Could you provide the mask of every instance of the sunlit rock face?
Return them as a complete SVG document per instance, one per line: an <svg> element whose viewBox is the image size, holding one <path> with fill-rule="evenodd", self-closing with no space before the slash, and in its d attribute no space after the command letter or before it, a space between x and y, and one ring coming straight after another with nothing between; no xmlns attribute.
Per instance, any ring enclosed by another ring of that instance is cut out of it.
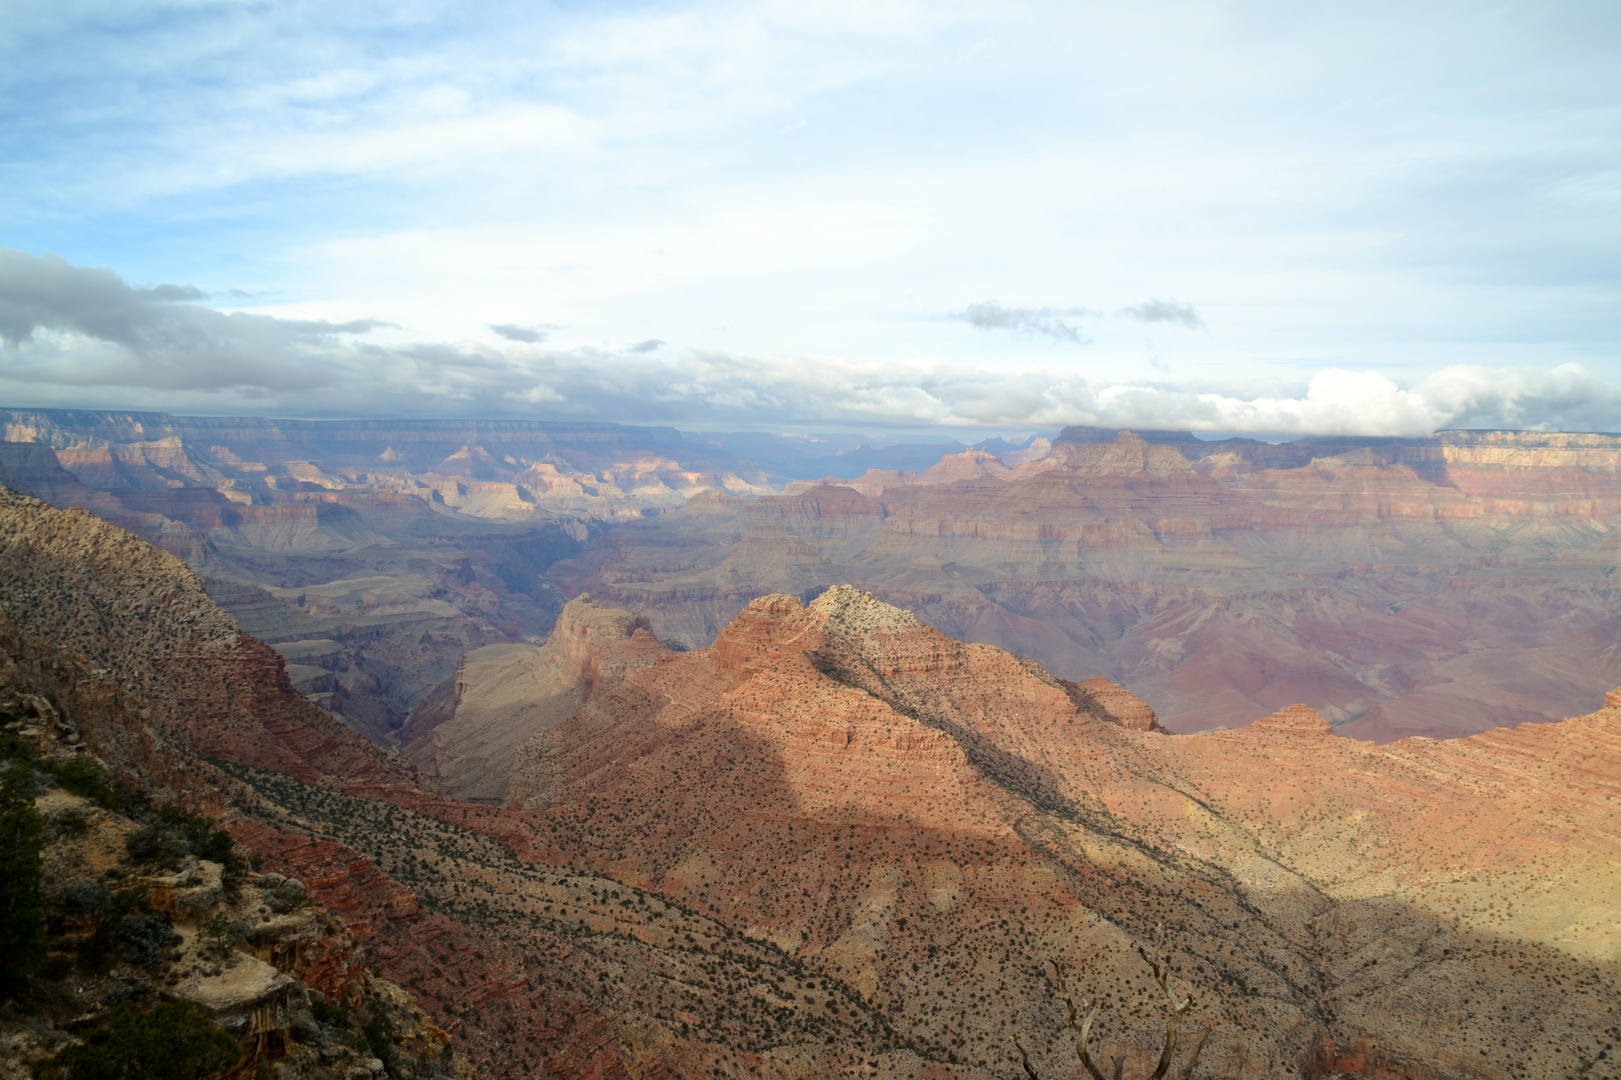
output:
<svg viewBox="0 0 1621 1080"><path fill-rule="evenodd" d="M1299 701L1309 701L1338 732L1382 742L1413 734L1447 737L1590 711L1620 674L1612 659L1621 639L1621 595L1607 586L1621 553L1621 437L1460 431L1422 440L1334 439L1272 445L1246 440L1203 442L1186 435L1070 429L1045 454L1008 465L961 454L922 474L874 473L856 480L796 485L783 496L744 499L711 494L657 518L621 525L547 572L551 583L645 615L655 633L674 645L703 647L757 595L778 591L806 598L848 581L957 638L1000 645L1067 679L1107 678L1131 688L1171 731L1235 727Z"/></svg>
<svg viewBox="0 0 1621 1080"><path fill-rule="evenodd" d="M670 655L636 671L530 742L511 777L513 805L538 815L558 854L737 925L857 988L911 1038L1005 1070L1014 1064L1011 1035L1063 1029L1044 962L1066 960L1084 995L1105 1001L1104 1051L1153 1067L1165 1014L1133 946L1166 925L1183 951L1177 976L1202 1004L1192 1073L1297 1075L1303 1060L1354 1075L1494 1076L1503 1068L1490 1049L1505 1023L1522 1039L1553 1023L1583 1050L1547 1038L1530 1054L1573 1067L1602 1048L1592 1036L1621 1020L1611 999L1545 995L1542 979L1556 976L1611 988L1621 936L1607 897L1621 870L1621 839L1612 810L1621 793L1621 710L1450 741L1410 739L1383 746L1337 736L1314 708L1294 704L1238 730L1175 737L1150 728L1151 713L1120 687L1067 684L997 647L956 642L858 588L836 587L808 604L782 593L754 599L706 650ZM1061 1039L1037 1051L1044 1075L1074 1065Z"/></svg>
<svg viewBox="0 0 1621 1080"><path fill-rule="evenodd" d="M617 686L627 671L652 664L669 651L646 630L646 619L624 611L599 607L582 595L565 606L545 644L538 646L521 643L487 645L468 654L453 680L417 709L405 730L405 755L437 778L441 790L458 798L499 805L508 801L507 775L519 750L531 737L568 719L589 697Z"/></svg>

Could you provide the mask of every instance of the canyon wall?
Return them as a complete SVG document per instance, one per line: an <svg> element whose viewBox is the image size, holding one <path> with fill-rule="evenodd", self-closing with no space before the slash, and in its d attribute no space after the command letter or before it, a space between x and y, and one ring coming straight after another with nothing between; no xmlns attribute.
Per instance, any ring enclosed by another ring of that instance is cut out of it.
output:
<svg viewBox="0 0 1621 1080"><path fill-rule="evenodd" d="M1621 436L1450 432L1425 440L1322 440L1273 445L1238 439L1207 443L1185 435L1069 430L1044 457L1007 466L970 453L923 474L887 474L794 487L797 493L751 499L704 493L671 513L617 527L547 572L564 594L582 591L645 616L661 639L687 647L705 646L756 595L774 590L807 597L842 581L868 589L957 638L992 643L1033 658L1064 678L1106 677L1133 688L1173 731L1236 726L1297 701L1309 701L1342 733L1384 741L1410 734L1454 736L1590 711L1621 674L1621 610L1614 585L1621 548Z"/></svg>

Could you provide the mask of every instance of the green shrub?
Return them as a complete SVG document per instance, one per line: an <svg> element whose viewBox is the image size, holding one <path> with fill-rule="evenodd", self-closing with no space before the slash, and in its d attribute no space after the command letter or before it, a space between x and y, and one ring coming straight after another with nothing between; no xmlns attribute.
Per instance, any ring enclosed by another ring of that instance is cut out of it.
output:
<svg viewBox="0 0 1621 1080"><path fill-rule="evenodd" d="M183 858L190 853L189 846L171 830L160 825L146 827L131 834L126 840L126 848L132 859L139 863L155 863L159 868L171 870L178 868Z"/></svg>
<svg viewBox="0 0 1621 1080"><path fill-rule="evenodd" d="M117 809L123 805L123 799L111 785L111 774L97 762L88 756L79 756L63 762L49 764L46 770L64 789L74 794L87 798L109 809Z"/></svg>
<svg viewBox="0 0 1621 1080"><path fill-rule="evenodd" d="M231 918L228 912L220 911L201 922L199 926L199 936L211 949L216 955L224 956L246 937L247 924Z"/></svg>
<svg viewBox="0 0 1621 1080"><path fill-rule="evenodd" d="M79 952L81 963L91 970L100 970L111 957L111 950L120 939L144 955L151 955L149 950L142 951L138 943L144 937L157 936L155 928L145 935L133 927L130 934L124 934L124 923L132 918L141 919L154 914L148 899L148 891L146 885L138 885L113 894L106 906L96 905L88 910L97 916L92 932L81 941ZM165 920L163 932L168 933L166 916L159 917ZM77 900L65 896L76 907ZM162 945L158 945L160 959Z"/></svg>
<svg viewBox="0 0 1621 1080"><path fill-rule="evenodd" d="M311 1002L311 1010L317 1022L326 1027L341 1031L351 1027L351 1022L349 1016L344 1010L323 1000Z"/></svg>
<svg viewBox="0 0 1621 1080"><path fill-rule="evenodd" d="M33 1068L37 1080L202 1080L221 1075L241 1061L242 1049L231 1035L211 1023L206 1014L192 1005L168 1002L144 1011L126 1002L115 1010L105 1025L89 1034L83 1044L67 1048Z"/></svg>
<svg viewBox="0 0 1621 1080"><path fill-rule="evenodd" d="M41 845L46 822L33 805L34 779L32 767L26 765L10 765L0 772L0 1000L12 998L28 987L30 976L44 957L43 917L45 904L40 892L41 872Z"/></svg>
<svg viewBox="0 0 1621 1080"><path fill-rule="evenodd" d="M188 854L221 864L228 880L241 879L246 865L234 853L234 841L228 832L214 828L214 819L195 814L178 805L165 805L151 813L151 824L128 837L126 846L132 858L139 862L156 864L165 869L175 869Z"/></svg>
<svg viewBox="0 0 1621 1080"><path fill-rule="evenodd" d="M148 966L156 965L162 960L164 951L175 938L167 915L160 912L149 912L127 917L118 924L117 936L125 942L127 958L132 962Z"/></svg>

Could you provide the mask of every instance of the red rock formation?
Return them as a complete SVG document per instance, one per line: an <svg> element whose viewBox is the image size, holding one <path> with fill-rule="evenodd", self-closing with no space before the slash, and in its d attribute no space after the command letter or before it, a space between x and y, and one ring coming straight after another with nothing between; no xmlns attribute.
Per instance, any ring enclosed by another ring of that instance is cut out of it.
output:
<svg viewBox="0 0 1621 1080"><path fill-rule="evenodd" d="M1305 704L1294 704L1283 710L1255 721L1253 726L1269 735L1306 737L1330 735L1333 729L1315 710Z"/></svg>
<svg viewBox="0 0 1621 1080"><path fill-rule="evenodd" d="M1076 683L1059 680L1078 708L1100 719L1105 719L1132 730L1158 732L1162 730L1152 709L1140 699L1111 680L1099 677Z"/></svg>
<svg viewBox="0 0 1621 1080"><path fill-rule="evenodd" d="M1067 679L1106 676L1130 686L1173 731L1231 727L1305 699L1342 732L1383 742L1411 734L1452 736L1592 709L1613 675L1613 629L1621 615L1612 592L1599 586L1621 526L1621 443L1613 437L1451 433L1427 441L1331 440L1270 446L1246 440L1207 443L1185 436L1071 432L1040 459L939 484L898 475L823 484L780 498L693 500L681 511L618 527L581 556L555 565L551 576L568 592L583 591L646 616L660 637L688 647L704 645L754 597L771 591L802 595L851 580L952 636L1008 647Z"/></svg>
<svg viewBox="0 0 1621 1080"><path fill-rule="evenodd" d="M1598 1049L1585 1034L1621 1020L1613 1007L1562 1002L1555 1020L1536 971L1590 980L1621 944L1605 927L1606 882L1621 863L1621 835L1611 814L1621 790L1621 731L1612 713L1446 742L1412 739L1384 747L1337 737L1312 708L1294 705L1241 730L1180 737L1131 728L1086 706L1114 695L1095 682L1088 697L1000 650L955 642L848 587L805 606L785 595L757 599L706 650L673 656L637 672L534 741L513 782L566 857L733 921L864 990L910 1038L998 1058L997 1022L1047 1008L1049 985L1025 980L1046 956L1083 957L1087 995L1134 976L1114 935L1172 923L1191 958L1181 969L1207 1006L1201 1060L1219 1076L1256 1052L1371 1076L1493 1076L1453 1045L1494 1043L1508 1023L1552 1069L1574 1068ZM1157 1038L1146 1016L1106 1052L1152 1055ZM1590 929L1569 940L1548 916L1568 911ZM1454 966L1446 986L1429 978L1430 955ZM1535 1034L1552 1024L1586 1049ZM1569 877L1528 876L1532 868L1570 867ZM1417 995L1431 1004L1422 1015L1402 1004ZM1266 1019L1246 1011L1252 1001L1268 1001Z"/></svg>

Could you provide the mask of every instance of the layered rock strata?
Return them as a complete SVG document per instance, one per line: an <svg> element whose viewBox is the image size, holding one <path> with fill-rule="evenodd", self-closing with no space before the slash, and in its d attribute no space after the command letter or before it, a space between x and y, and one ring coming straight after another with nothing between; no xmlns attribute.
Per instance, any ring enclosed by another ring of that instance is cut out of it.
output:
<svg viewBox="0 0 1621 1080"><path fill-rule="evenodd" d="M1030 656L1061 678L1107 677L1132 688L1172 731L1233 727L1307 699L1342 733L1383 742L1411 734L1454 736L1592 710L1613 678L1621 611L1610 583L1621 555L1621 439L1616 436L1453 432L1427 440L1314 440L1273 446L1244 439L1204 442L1184 434L1066 430L1047 456L993 469L957 460L939 473L804 485L789 495L744 499L710 493L655 519L625 523L548 572L556 586L643 614L661 639L685 647L706 646L754 597L771 591L809 597L836 583L851 582L911 611L941 632Z"/></svg>
<svg viewBox="0 0 1621 1080"><path fill-rule="evenodd" d="M648 632L645 619L626 612L598 607L585 595L568 603L544 645L504 644L486 646L468 654L450 685L426 700L403 730L406 757L436 776L445 792L462 799L499 805L508 801L507 775L521 747L533 736L568 719L589 697L617 686L627 672L654 663L669 651Z"/></svg>
<svg viewBox="0 0 1621 1080"><path fill-rule="evenodd" d="M1616 922L1607 901L1621 866L1621 838L1613 814L1621 768L1621 710L1452 741L1406 740L1384 747L1336 736L1314 709L1294 705L1242 730L1176 737L1098 716L1072 688L1000 649L953 641L856 589L834 588L809 605L782 594L753 601L709 649L673 655L626 678L532 741L512 780L514 804L538 813L563 856L736 925L855 987L908 1039L996 1073L1018 1068L1014 1035L1028 1047L1065 1026L1045 962L1055 958L1082 995L1103 1004L1093 1054L1151 1070L1164 1026L1153 985L1133 948L1164 926L1176 946L1176 984L1199 1001L1177 1067L1192 1075L1471 1077L1612 1074L1608 1048L1621 1032L1615 997ZM1074 1066L1061 1040L1031 1053L1043 1076ZM1558 980L1580 992L1547 995Z"/></svg>

